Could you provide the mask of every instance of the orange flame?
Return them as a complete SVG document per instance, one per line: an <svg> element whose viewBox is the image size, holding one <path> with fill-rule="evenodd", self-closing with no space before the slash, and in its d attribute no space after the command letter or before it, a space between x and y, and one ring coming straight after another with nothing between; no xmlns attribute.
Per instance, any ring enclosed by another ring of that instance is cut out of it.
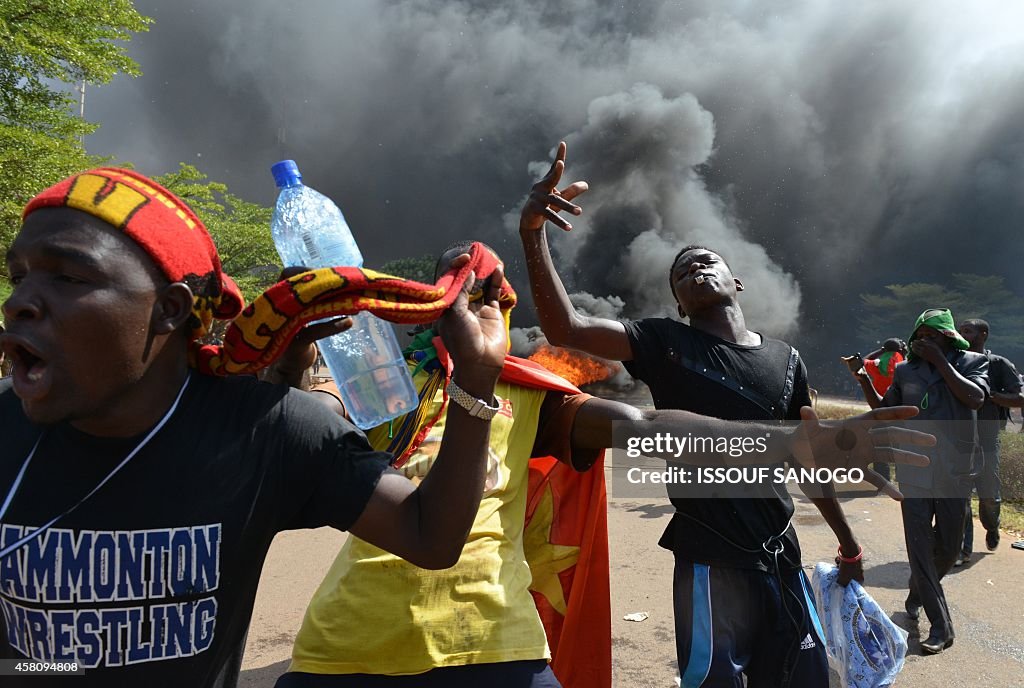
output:
<svg viewBox="0 0 1024 688"><path fill-rule="evenodd" d="M616 369L601 360L593 358L581 353L560 348L545 344L541 344L537 350L528 358L575 385L580 386L606 379L615 373Z"/></svg>

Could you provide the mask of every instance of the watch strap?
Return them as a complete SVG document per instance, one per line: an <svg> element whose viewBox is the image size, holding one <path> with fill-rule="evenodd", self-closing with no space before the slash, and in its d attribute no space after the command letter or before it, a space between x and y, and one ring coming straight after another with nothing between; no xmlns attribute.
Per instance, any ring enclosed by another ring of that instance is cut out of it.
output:
<svg viewBox="0 0 1024 688"><path fill-rule="evenodd" d="M490 406L486 402L471 395L461 388L453 381L449 381L447 388L449 398L468 412L471 416L479 418L483 420L491 420L497 413L500 409L500 404L496 398L492 396L492 401L495 406Z"/></svg>

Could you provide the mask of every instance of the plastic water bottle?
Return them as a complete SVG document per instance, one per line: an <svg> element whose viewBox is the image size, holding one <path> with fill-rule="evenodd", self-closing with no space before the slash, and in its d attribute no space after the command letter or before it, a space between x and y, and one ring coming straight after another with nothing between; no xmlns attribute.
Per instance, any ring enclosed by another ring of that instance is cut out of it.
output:
<svg viewBox="0 0 1024 688"><path fill-rule="evenodd" d="M419 404L417 394L391 325L367 312L361 312L353 316L353 325L349 330L322 340L318 344L351 419L360 428L369 429L411 411ZM271 231L276 248L285 266L300 265L312 268L342 266L362 267L363 258L342 213L330 199L301 183L301 176L294 161L286 160L273 165L271 170L280 191L271 222Z"/></svg>

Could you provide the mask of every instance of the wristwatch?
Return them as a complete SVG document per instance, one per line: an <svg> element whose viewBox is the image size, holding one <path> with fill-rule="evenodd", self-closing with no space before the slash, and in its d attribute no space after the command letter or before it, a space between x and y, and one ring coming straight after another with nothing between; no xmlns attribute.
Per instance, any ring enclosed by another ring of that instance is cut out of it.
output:
<svg viewBox="0 0 1024 688"><path fill-rule="evenodd" d="M447 388L449 398L467 411L471 416L488 421L492 419L500 409L500 403L497 398L492 396L492 400L495 405L490 407L486 402L471 395L461 388L453 381L449 381Z"/></svg>

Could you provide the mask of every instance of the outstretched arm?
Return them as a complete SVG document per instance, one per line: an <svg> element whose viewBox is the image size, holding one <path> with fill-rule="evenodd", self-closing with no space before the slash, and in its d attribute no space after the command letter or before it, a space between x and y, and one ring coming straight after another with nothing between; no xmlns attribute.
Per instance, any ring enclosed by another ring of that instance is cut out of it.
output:
<svg viewBox="0 0 1024 688"><path fill-rule="evenodd" d="M577 182L561 190L556 189L564 170L566 146L563 141L559 145L555 160L546 176L535 184L521 213L520 234L523 243L532 292L541 327L549 342L557 346L569 347L611 360L632 360L632 351L624 326L618 321L579 314L573 306L552 262L544 225L547 220L567 231L571 230L571 224L557 213L564 210L578 216L583 210L571 201L588 189L586 182Z"/></svg>
<svg viewBox="0 0 1024 688"><path fill-rule="evenodd" d="M873 462L903 463L922 466L928 464L928 458L920 454L895 448L899 446L933 446L935 436L907 429L883 426L888 422L914 417L919 412L915 407L899 406L875 410L845 420L821 423L812 409L807 406L801 410L802 422L798 425L780 425L768 423L728 421L679 410L641 410L626 404L605 399L594 398L587 401L577 412L572 430L573 449L617 448L622 449L641 449L643 454L679 463L708 466L719 465L770 464L794 459L804 467L857 468L863 470L867 480L897 500L903 497L889 482L868 467ZM737 456L727 452L719 452L709 443L698 447L698 451L678 452L677 448L667 443L645 447L635 442L635 438L654 438L660 434L680 437L687 434L700 437L724 437L748 440L747 446L763 441L764 451L744 451Z"/></svg>
<svg viewBox="0 0 1024 688"><path fill-rule="evenodd" d="M885 484L887 493L897 499L902 497L883 477L868 471L867 463L884 459L919 464L928 462L922 455L892 449L891 445L899 443L926 447L934 442L933 436L893 428L872 439L870 425L878 421L917 415L914 407L901 407L865 414L849 422L823 426L818 424L812 410L807 408L803 411L808 427L783 427L767 424L726 421L677 410L643 411L619 402L595 398L585 403L578 412L572 430L573 448L613 447L628 448L629 437L653 437L660 433L717 437L764 438L766 434L770 436L765 453L747 452L739 458L728 454L694 452L678 455L670 449L659 456L669 461L710 465L748 462L775 463L788 460L795 454L822 466L839 459L846 468L861 467L875 485ZM839 561L839 583L845 586L852 578L863 582L860 547L847 521L831 484L824 484L819 495L808 495L837 537L841 557L855 561ZM860 431L863 440L855 456L848 454L859 443L852 441L855 431ZM617 432L613 433L614 422L622 423ZM660 455L656 450L649 455Z"/></svg>

